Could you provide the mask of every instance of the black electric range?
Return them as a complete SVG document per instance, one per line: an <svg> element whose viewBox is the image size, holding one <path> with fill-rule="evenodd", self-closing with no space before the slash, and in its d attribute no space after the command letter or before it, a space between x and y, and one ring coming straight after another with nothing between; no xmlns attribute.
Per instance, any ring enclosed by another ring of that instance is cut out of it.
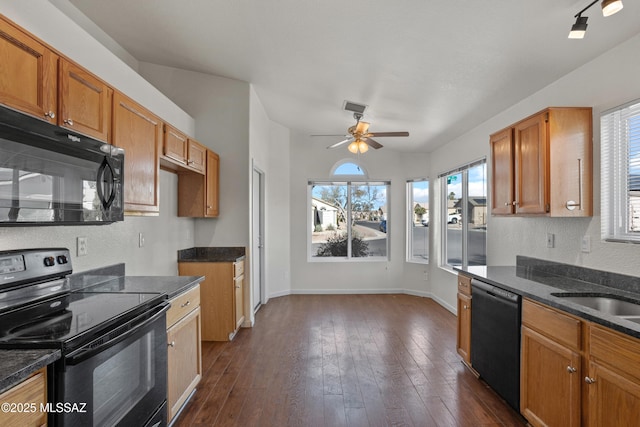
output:
<svg viewBox="0 0 640 427"><path fill-rule="evenodd" d="M72 273L70 252L65 248L0 251L0 348L60 348L63 358L49 366L47 374L48 422L51 426L166 426L167 360L166 311L169 306L164 293L134 292L102 292L88 284L86 288L71 289L68 276Z"/></svg>

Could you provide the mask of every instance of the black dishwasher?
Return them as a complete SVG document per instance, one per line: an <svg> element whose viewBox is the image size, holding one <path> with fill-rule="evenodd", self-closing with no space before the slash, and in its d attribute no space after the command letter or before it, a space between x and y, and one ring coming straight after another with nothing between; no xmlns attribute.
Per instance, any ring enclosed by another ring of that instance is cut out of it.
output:
<svg viewBox="0 0 640 427"><path fill-rule="evenodd" d="M520 336L521 314L521 296L477 280L472 279L472 288L471 335L471 363L482 379L496 391L510 406L519 411L520 385Z"/></svg>

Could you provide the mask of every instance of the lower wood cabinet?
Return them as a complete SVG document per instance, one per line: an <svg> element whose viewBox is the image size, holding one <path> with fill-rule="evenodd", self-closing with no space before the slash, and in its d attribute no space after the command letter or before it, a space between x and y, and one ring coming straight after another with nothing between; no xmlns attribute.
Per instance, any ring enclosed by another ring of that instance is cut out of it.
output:
<svg viewBox="0 0 640 427"><path fill-rule="evenodd" d="M471 287L471 278L465 275L459 274L458 279L457 310L457 351L467 365L471 365L471 312L472 308Z"/></svg>
<svg viewBox="0 0 640 427"><path fill-rule="evenodd" d="M244 321L244 258L235 262L179 262L179 274L190 276L206 276L201 285L202 331L202 341L231 341Z"/></svg>
<svg viewBox="0 0 640 427"><path fill-rule="evenodd" d="M39 427L47 425L47 412L40 412L40 408L47 402L47 396L46 367L36 372L28 378L0 395L0 403L13 403L23 405L23 407L34 408L36 411L22 411L10 412L0 411L0 426L7 427Z"/></svg>
<svg viewBox="0 0 640 427"><path fill-rule="evenodd" d="M168 416L169 420L173 419L187 400L201 379L202 375L201 340L200 286L199 285L175 297L170 301L171 307L167 313L168 373L168 387L167 396Z"/></svg>
<svg viewBox="0 0 640 427"><path fill-rule="evenodd" d="M521 396L520 410L532 426L559 426L568 427L581 425L581 381L582 365L581 342L582 322L578 319L524 298L522 308Z"/></svg>
<svg viewBox="0 0 640 427"><path fill-rule="evenodd" d="M586 389L585 401L588 411L588 426L637 426L640 419L640 340L628 336L598 325L592 325L589 332L589 357L588 370L585 377Z"/></svg>
<svg viewBox="0 0 640 427"><path fill-rule="evenodd" d="M602 326L578 318L550 307L524 299L522 309L521 413L532 426L599 426L637 426L640 419L640 340Z"/></svg>

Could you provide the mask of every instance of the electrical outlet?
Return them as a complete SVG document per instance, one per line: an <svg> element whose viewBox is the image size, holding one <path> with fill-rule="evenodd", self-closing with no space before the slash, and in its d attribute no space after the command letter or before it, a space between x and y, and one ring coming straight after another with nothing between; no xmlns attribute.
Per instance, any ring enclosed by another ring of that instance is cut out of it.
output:
<svg viewBox="0 0 640 427"><path fill-rule="evenodd" d="M145 243L144 235L141 231L139 234L138 245L139 243L139 248L143 248Z"/></svg>
<svg viewBox="0 0 640 427"><path fill-rule="evenodd" d="M428 281L428 272L429 271L425 270L423 272L424 281Z"/></svg>
<svg viewBox="0 0 640 427"><path fill-rule="evenodd" d="M586 253L590 253L591 251L591 240L590 236L583 236L581 243L581 252Z"/></svg>
<svg viewBox="0 0 640 427"><path fill-rule="evenodd" d="M547 248L554 248L555 244L555 235L552 233L547 233L546 236L546 244Z"/></svg>
<svg viewBox="0 0 640 427"><path fill-rule="evenodd" d="M77 240L77 256L84 256L88 254L88 241L87 237L78 237Z"/></svg>

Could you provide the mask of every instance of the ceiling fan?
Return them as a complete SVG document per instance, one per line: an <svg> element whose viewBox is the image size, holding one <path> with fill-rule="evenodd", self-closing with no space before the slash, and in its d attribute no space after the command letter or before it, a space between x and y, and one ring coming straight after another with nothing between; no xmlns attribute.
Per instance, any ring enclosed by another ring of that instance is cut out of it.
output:
<svg viewBox="0 0 640 427"><path fill-rule="evenodd" d="M356 124L348 128L348 135L344 135L348 138L327 147L329 149L333 149L349 142L348 150L354 154L359 153L365 153L371 147L375 149L378 149L384 146L371 137L405 137L409 136L409 132L404 131L398 132L368 132L370 123L361 121L362 115L363 114L355 112L353 116L356 120ZM342 136L340 135L312 135L315 136Z"/></svg>

